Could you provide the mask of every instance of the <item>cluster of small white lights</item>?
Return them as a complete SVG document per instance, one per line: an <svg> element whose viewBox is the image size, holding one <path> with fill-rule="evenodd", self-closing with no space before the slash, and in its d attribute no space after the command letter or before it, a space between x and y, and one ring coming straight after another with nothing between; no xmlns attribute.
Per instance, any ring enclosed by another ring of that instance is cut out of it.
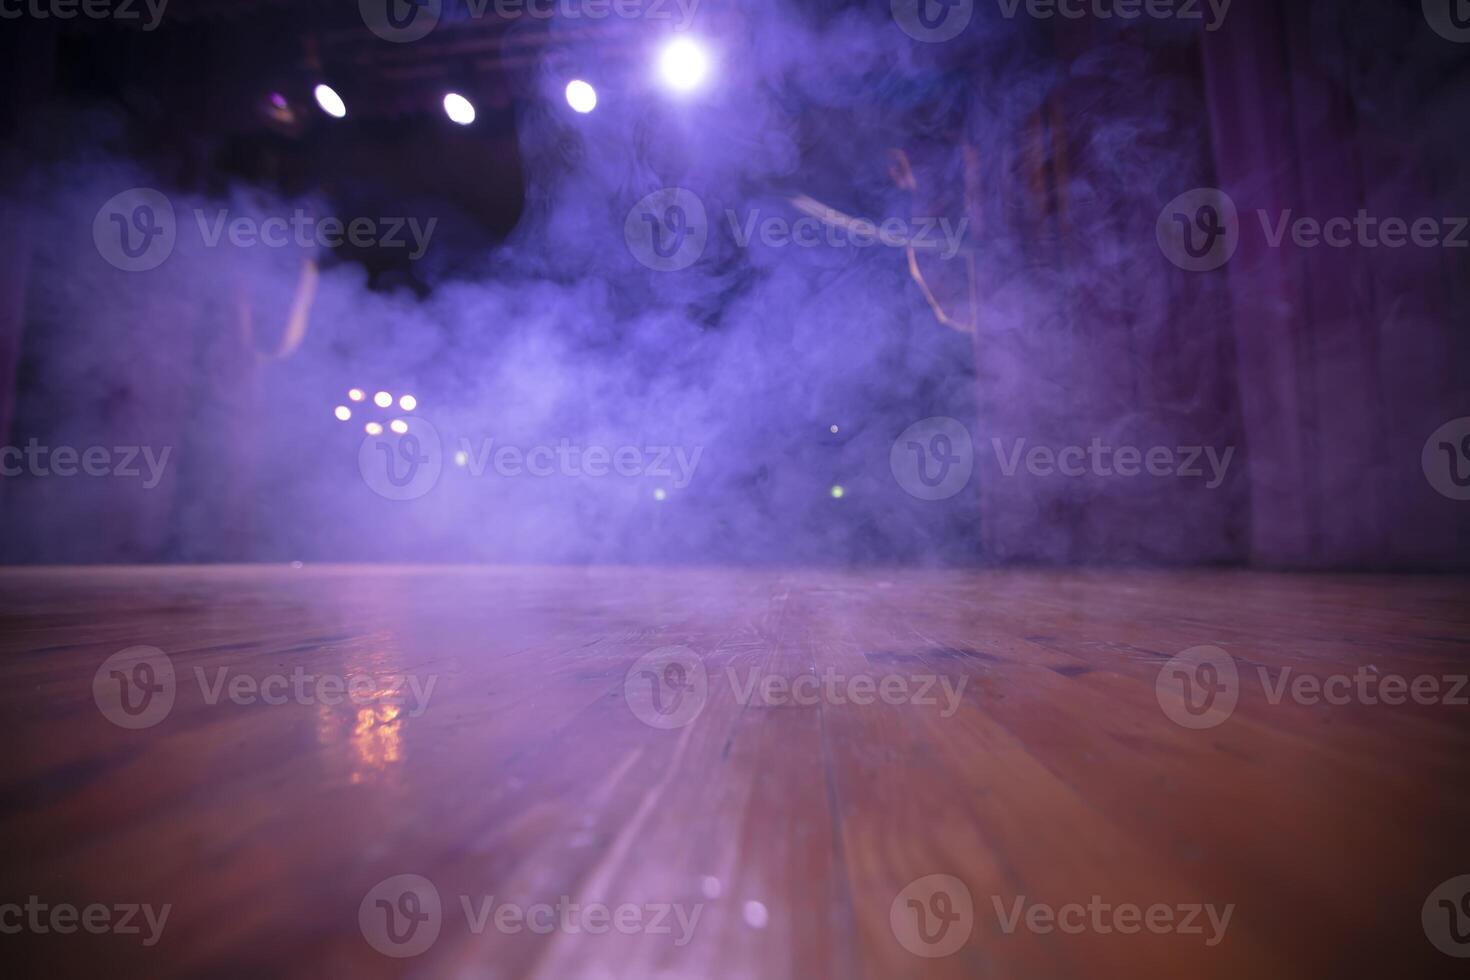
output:
<svg viewBox="0 0 1470 980"><path fill-rule="evenodd" d="M390 409L394 404L394 396L388 391L378 391L372 397L372 403L379 408ZM397 404L404 412L411 412L418 407L417 398L409 393L398 398ZM353 418L353 412L347 403L334 407L334 416L340 421L347 422ZM400 435L407 433L409 429L408 421L401 419L393 419L388 426L391 431ZM382 423L370 420L365 423L364 430L369 436L379 436L385 431ZM366 392L360 388L351 388L346 395L350 403L361 403L367 400Z"/></svg>
<svg viewBox="0 0 1470 980"><path fill-rule="evenodd" d="M343 119L347 114L347 109L344 101L336 91L326 84L318 84L313 91L316 102L323 111L334 118Z"/></svg>

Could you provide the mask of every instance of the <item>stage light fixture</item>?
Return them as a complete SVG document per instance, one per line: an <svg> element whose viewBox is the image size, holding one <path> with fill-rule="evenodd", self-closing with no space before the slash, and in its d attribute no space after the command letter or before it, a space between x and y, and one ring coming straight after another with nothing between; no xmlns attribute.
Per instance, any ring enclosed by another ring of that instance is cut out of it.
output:
<svg viewBox="0 0 1470 980"><path fill-rule="evenodd" d="M404 411L411 412L416 409L418 403L414 395L407 394L400 397L399 402L400 408Z"/></svg>
<svg viewBox="0 0 1470 980"><path fill-rule="evenodd" d="M402 435L408 432L408 426L405 420L399 419L395 419L390 424L390 429L396 434Z"/></svg>
<svg viewBox="0 0 1470 980"><path fill-rule="evenodd" d="M458 93L450 92L444 96L443 103L444 109L450 120L462 126L466 126L474 122L476 117L476 111L472 103L466 98Z"/></svg>
<svg viewBox="0 0 1470 980"><path fill-rule="evenodd" d="M575 111L583 114L589 113L597 106L597 95L595 89L588 83L578 78L568 83L565 92L566 99L570 107Z"/></svg>
<svg viewBox="0 0 1470 980"><path fill-rule="evenodd" d="M346 422L350 420L352 416L350 408L344 405L338 405L334 411L335 417L340 421Z"/></svg>
<svg viewBox="0 0 1470 980"><path fill-rule="evenodd" d="M360 402L364 400L366 396L364 390L357 388L349 389L348 396L349 400L356 402Z"/></svg>
<svg viewBox="0 0 1470 980"><path fill-rule="evenodd" d="M690 38L676 38L663 48L659 58L659 71L665 83L676 91L687 92L699 87L704 80L708 70L708 59L703 49Z"/></svg>
<svg viewBox="0 0 1470 980"><path fill-rule="evenodd" d="M320 108L330 116L340 119L347 115L347 109L344 101L336 91L326 84L318 84L315 88L313 93L316 101Z"/></svg>
<svg viewBox="0 0 1470 980"><path fill-rule="evenodd" d="M393 397L389 392L383 391L379 391L374 396L373 400L375 405L381 408L389 408L393 403Z"/></svg>

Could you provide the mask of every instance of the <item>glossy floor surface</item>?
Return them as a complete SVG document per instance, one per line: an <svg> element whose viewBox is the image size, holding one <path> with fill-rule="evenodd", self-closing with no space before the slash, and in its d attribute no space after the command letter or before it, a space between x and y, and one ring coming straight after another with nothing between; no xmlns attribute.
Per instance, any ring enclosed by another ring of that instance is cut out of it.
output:
<svg viewBox="0 0 1470 980"><path fill-rule="evenodd" d="M577 978L1247 977L1463 975L1469 953L1470 831L1470 583L1460 578L1294 576L1237 572L864 572L682 569L213 568L0 571L0 712L10 747L0 763L0 954L8 975Z"/></svg>

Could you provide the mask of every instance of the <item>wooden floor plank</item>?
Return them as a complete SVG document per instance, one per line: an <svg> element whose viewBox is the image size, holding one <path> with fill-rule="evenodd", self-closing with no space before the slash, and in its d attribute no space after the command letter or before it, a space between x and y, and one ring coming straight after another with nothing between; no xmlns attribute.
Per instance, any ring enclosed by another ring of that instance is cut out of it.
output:
<svg viewBox="0 0 1470 980"><path fill-rule="evenodd" d="M1277 684L1298 676L1437 678L1442 694L1470 670L1470 581L1452 577L1314 576L1224 571L845 571L622 568L249 567L0 570L0 713L14 737L0 765L0 902L171 906L157 945L114 933L0 932L0 954L32 975L194 976L789 977L1333 976L1368 972L1449 976L1461 964L1432 945L1420 913L1435 887L1470 870L1470 708L1466 704L1272 701ZM1223 936L1114 931L1090 923L1075 934L1003 925L1014 907L1085 905L1231 906ZM1216 646L1238 669L1235 710L1212 728L1174 722L1156 684L1181 652ZM131 731L93 687L104 660L136 646L158 648L175 670L174 704L154 725ZM387 913L413 910L400 874L431 883L440 903L438 938L413 957L385 956ZM371 679L357 700L232 698L227 684L306 676ZM579 912L535 911L549 930L496 925L494 909L561 903ZM586 906L626 907L628 933L583 929ZM399 703L391 684L404 674L420 685Z"/></svg>

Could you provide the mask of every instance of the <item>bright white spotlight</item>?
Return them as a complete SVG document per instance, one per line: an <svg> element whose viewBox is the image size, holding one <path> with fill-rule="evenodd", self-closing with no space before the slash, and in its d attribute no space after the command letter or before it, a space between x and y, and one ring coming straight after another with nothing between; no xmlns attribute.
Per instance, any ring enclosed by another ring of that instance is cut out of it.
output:
<svg viewBox="0 0 1470 980"><path fill-rule="evenodd" d="M379 436L383 433L383 428L379 422L368 422L365 426L365 432L370 436Z"/></svg>
<svg viewBox="0 0 1470 980"><path fill-rule="evenodd" d="M408 426L405 420L399 419L395 419L390 424L390 429L396 434L402 435L408 432Z"/></svg>
<svg viewBox="0 0 1470 980"><path fill-rule="evenodd" d="M460 125L468 125L474 122L476 117L476 111L472 103L466 98L460 94L451 92L445 95L443 101L444 109L450 120Z"/></svg>
<svg viewBox="0 0 1470 980"><path fill-rule="evenodd" d="M687 38L677 38L664 47L659 59L659 70L666 84L679 91L689 91L699 87L708 72L708 60L704 51L693 41Z"/></svg>
<svg viewBox="0 0 1470 980"><path fill-rule="evenodd" d="M383 391L379 391L374 396L374 404L381 408L389 408L393 403L393 398L390 393Z"/></svg>
<svg viewBox="0 0 1470 980"><path fill-rule="evenodd" d="M364 400L365 394L362 389L354 388L349 390L348 395L349 399L354 402L360 402Z"/></svg>
<svg viewBox="0 0 1470 980"><path fill-rule="evenodd" d="M399 405L402 410L410 412L414 411L417 406L417 402L416 397L410 394L407 394L400 397L399 401Z"/></svg>
<svg viewBox="0 0 1470 980"><path fill-rule="evenodd" d="M568 83L565 91L566 99L571 108L579 113L589 113L597 106L597 95L595 89L588 83L579 78Z"/></svg>
<svg viewBox="0 0 1470 980"><path fill-rule="evenodd" d="M321 109L329 115L335 118L344 118L347 114L347 109L344 101L336 91L326 84L318 84L314 90L314 97Z"/></svg>
<svg viewBox="0 0 1470 980"><path fill-rule="evenodd" d="M334 411L335 417L339 420L344 422L350 420L352 416L351 409L344 405L338 405Z"/></svg>

